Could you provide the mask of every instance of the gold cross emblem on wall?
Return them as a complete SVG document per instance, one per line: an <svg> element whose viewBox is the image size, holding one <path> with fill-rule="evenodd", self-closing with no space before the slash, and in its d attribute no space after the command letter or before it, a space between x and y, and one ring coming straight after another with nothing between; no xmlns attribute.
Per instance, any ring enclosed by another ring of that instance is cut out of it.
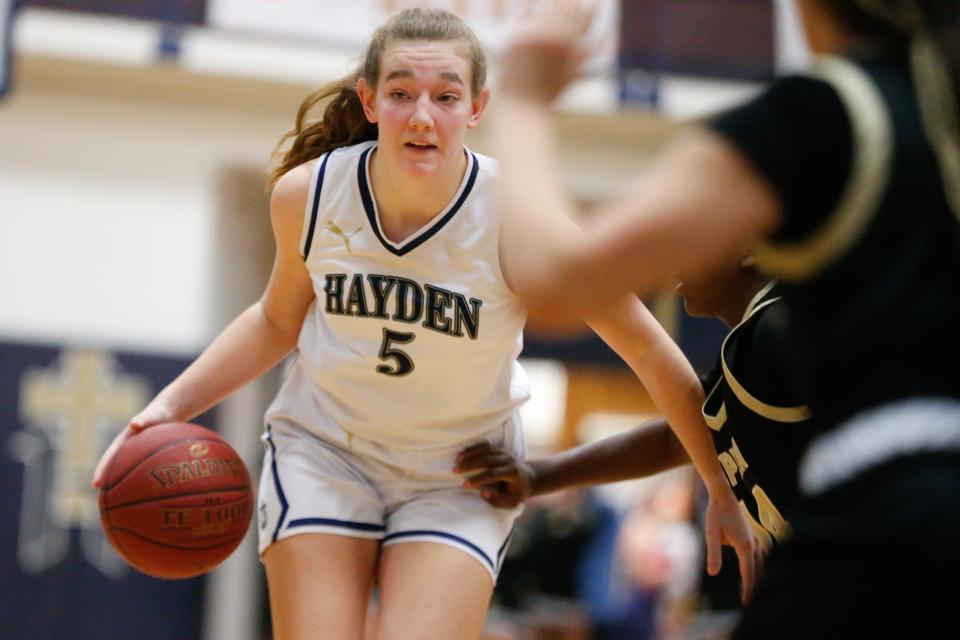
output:
<svg viewBox="0 0 960 640"><path fill-rule="evenodd" d="M88 486L94 467L109 440L150 399L150 385L141 377L125 374L111 354L93 350L64 351L52 368L28 370L21 380L20 411L22 421L31 428L43 432L54 453L53 476L51 480L51 500L47 505L47 511L53 523L68 528L72 526L91 527L100 526L95 492Z"/></svg>

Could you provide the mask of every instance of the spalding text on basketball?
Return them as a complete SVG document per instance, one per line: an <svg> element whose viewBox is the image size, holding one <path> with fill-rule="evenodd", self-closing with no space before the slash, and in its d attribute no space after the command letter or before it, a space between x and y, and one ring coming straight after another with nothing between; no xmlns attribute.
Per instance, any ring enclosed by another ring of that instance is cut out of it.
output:
<svg viewBox="0 0 960 640"><path fill-rule="evenodd" d="M158 489L163 489L201 478L213 476L224 476L243 477L245 472L242 461L238 459L214 458L205 458L156 467L150 470L149 474L155 482Z"/></svg>

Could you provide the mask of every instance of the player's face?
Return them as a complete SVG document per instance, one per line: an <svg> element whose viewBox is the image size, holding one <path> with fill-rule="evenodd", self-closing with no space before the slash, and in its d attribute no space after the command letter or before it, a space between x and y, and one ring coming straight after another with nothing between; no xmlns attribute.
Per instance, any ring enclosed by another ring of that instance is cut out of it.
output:
<svg viewBox="0 0 960 640"><path fill-rule="evenodd" d="M471 67L456 42L400 41L388 46L382 56L378 86L372 88L362 80L357 85L368 119L379 126L378 152L410 173L424 175L435 174L455 162L458 167L463 160L463 141L466 131L477 125L489 96L488 89L478 96L471 96Z"/></svg>

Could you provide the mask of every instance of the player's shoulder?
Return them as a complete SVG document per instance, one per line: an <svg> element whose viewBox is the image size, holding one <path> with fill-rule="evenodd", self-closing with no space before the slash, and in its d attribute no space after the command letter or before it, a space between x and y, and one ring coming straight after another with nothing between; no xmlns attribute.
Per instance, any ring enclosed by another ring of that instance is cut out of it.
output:
<svg viewBox="0 0 960 640"><path fill-rule="evenodd" d="M330 163L349 162L359 156L374 145L373 140L330 150L289 170L278 179L271 192L271 208L292 209L302 214L313 182L317 174L318 167L323 166L327 169L331 168Z"/></svg>
<svg viewBox="0 0 960 640"><path fill-rule="evenodd" d="M320 158L316 158L301 164L291 169L282 175L273 186L270 196L270 206L272 215L276 216L295 211L301 215L305 205L315 168Z"/></svg>

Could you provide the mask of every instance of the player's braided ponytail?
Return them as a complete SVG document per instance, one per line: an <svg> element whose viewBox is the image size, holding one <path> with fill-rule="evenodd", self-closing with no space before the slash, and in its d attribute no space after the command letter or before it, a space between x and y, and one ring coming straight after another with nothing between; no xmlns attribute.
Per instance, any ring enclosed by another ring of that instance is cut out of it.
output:
<svg viewBox="0 0 960 640"><path fill-rule="evenodd" d="M960 0L854 0L860 8L910 39L911 43L911 61L925 128L938 156L948 200L956 216L960 219Z"/></svg>
<svg viewBox="0 0 960 640"><path fill-rule="evenodd" d="M378 135L378 127L366 119L356 88L358 79L362 76L372 87L377 85L383 52L393 41L453 41L462 45L464 57L471 63L471 87L473 96L479 95L486 83L486 56L484 48L475 35L459 17L443 10L414 8L401 11L376 30L356 71L351 75L319 88L308 95L299 108L294 128L284 134L274 151L275 165L269 170L268 189L272 187L281 176L291 169L336 148L376 139ZM313 113L325 101L322 119L316 120Z"/></svg>

